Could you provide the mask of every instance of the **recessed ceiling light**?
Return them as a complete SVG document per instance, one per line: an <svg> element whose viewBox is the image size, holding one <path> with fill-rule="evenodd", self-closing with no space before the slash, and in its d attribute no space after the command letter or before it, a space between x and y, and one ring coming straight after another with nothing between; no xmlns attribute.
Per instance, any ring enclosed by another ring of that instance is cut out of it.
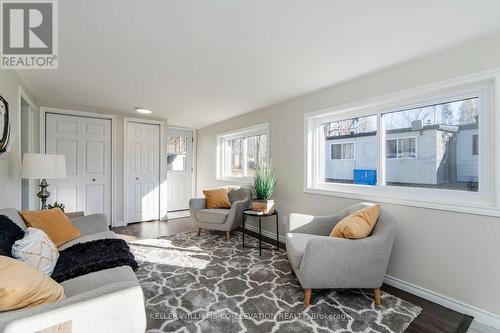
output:
<svg viewBox="0 0 500 333"><path fill-rule="evenodd" d="M144 114L151 114L152 112L151 110L139 107L136 107L135 110L136 112Z"/></svg>

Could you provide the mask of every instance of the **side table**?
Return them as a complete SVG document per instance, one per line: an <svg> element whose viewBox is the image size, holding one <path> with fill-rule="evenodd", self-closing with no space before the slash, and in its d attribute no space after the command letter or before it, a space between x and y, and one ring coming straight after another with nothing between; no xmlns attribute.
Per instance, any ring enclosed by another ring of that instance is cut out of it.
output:
<svg viewBox="0 0 500 333"><path fill-rule="evenodd" d="M279 252L279 222L278 211L276 210L267 214L248 209L243 212L243 220L242 229L243 235L242 239L243 247L245 247L245 225L247 217L250 216L257 217L259 226L259 256L263 255L262 254L262 217L268 217L275 216L276 222L276 243L277 249Z"/></svg>

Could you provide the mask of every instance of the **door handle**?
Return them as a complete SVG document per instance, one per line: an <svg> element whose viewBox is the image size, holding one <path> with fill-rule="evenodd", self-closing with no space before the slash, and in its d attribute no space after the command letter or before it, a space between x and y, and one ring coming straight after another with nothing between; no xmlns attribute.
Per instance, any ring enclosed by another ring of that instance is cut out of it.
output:
<svg viewBox="0 0 500 333"><path fill-rule="evenodd" d="M137 180L139 180L139 177L134 178Z"/></svg>
<svg viewBox="0 0 500 333"><path fill-rule="evenodd" d="M94 178L91 180L94 182L97 180Z"/></svg>

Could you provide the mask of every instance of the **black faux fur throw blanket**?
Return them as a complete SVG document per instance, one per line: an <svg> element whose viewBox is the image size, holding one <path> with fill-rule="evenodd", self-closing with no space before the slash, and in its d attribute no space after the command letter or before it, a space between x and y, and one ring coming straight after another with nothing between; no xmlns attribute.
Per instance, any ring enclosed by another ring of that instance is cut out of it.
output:
<svg viewBox="0 0 500 333"><path fill-rule="evenodd" d="M61 251L56 265L51 277L59 283L82 275L120 266L129 265L135 272L138 268L138 265L126 242L120 239L102 239L89 242L77 244Z"/></svg>

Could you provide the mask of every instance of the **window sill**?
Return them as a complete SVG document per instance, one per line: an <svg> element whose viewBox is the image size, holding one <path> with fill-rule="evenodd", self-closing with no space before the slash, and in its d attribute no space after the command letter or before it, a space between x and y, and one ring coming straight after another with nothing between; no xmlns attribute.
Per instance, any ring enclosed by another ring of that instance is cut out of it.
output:
<svg viewBox="0 0 500 333"><path fill-rule="evenodd" d="M251 177L218 177L217 180L220 181L228 182L233 183L250 185L253 181L253 178Z"/></svg>
<svg viewBox="0 0 500 333"><path fill-rule="evenodd" d="M352 184L341 190L327 189L323 187L304 187L304 193L345 198L370 201L397 205L448 211L471 214L500 217L500 208L491 201L485 200L469 200L465 199L469 195L481 195L478 193L464 193L464 199L450 202L440 202L432 199L435 195L430 197L424 194L420 195L417 194L410 197L400 194L403 192L392 186L384 186L384 188L366 185L355 185L360 191L353 190ZM425 189L417 189L417 191L424 193L430 193ZM427 200L422 200L422 198L427 198Z"/></svg>

